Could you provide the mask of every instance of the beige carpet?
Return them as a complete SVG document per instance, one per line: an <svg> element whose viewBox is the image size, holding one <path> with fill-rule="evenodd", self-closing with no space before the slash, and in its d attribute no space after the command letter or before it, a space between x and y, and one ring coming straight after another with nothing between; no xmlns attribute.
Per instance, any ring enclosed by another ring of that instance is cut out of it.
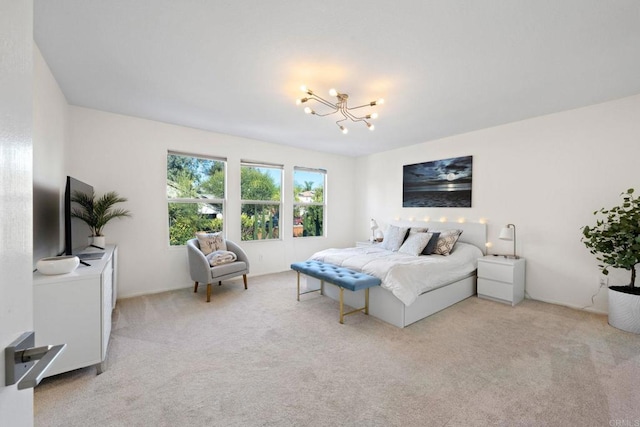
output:
<svg viewBox="0 0 640 427"><path fill-rule="evenodd" d="M188 289L118 301L106 371L97 377L94 366L46 379L35 391L35 426L537 426L640 426L640 337L608 327L606 317L529 300L513 307L473 297L402 330L362 313L346 317L344 326L338 323L338 303L313 292L296 301L294 272L250 277L247 292L238 280L214 287L211 304L205 303L204 288L197 295Z"/></svg>

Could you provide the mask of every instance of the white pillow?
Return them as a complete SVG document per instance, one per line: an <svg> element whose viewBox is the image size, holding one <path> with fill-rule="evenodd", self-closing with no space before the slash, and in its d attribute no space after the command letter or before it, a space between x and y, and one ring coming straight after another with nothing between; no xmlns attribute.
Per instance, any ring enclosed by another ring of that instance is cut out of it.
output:
<svg viewBox="0 0 640 427"><path fill-rule="evenodd" d="M434 233L418 232L415 233L410 233L408 237L399 249L398 252L416 256L420 255L430 240Z"/></svg>
<svg viewBox="0 0 640 427"><path fill-rule="evenodd" d="M226 251L227 249L226 242L223 237L221 233L217 232L215 233L197 232L196 234L201 250L205 256L215 251L221 250Z"/></svg>
<svg viewBox="0 0 640 427"><path fill-rule="evenodd" d="M392 251L398 251L404 240L407 233L408 229L407 227L401 227L390 225L387 230L383 241L380 247Z"/></svg>

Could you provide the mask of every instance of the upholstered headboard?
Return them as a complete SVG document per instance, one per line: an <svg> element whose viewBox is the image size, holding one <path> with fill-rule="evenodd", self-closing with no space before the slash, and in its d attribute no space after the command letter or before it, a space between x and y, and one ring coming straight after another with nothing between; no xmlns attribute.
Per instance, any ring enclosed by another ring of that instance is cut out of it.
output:
<svg viewBox="0 0 640 427"><path fill-rule="evenodd" d="M451 229L459 229L464 231L460 236L459 241L472 244L478 247L486 255L487 231L487 224L466 222L462 223L456 222L442 222L432 221L428 222L422 221L394 221L396 220L390 222L391 224L404 227L425 227L433 231Z"/></svg>

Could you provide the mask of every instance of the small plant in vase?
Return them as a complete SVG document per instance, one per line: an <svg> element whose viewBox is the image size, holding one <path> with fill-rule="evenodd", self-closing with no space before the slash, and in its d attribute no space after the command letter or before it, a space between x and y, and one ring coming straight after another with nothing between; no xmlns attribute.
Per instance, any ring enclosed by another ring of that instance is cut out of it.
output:
<svg viewBox="0 0 640 427"><path fill-rule="evenodd" d="M597 220L595 226L586 226L582 228L583 236L581 240L601 264L602 273L608 276L610 268L618 268L630 271L630 282L623 286L610 286L609 291L609 323L613 326L631 332L640 333L640 287L635 287L636 275L636 267L640 262L640 197L634 196L634 189L632 188L621 194L623 201L621 205L608 209L601 208L593 214L605 216Z"/></svg>
<svg viewBox="0 0 640 427"><path fill-rule="evenodd" d="M130 211L123 209L113 207L118 203L126 202L128 200L120 196L115 192L109 192L97 198L95 194L87 194L80 192L74 192L71 199L81 207L72 209L71 216L79 219L85 222L89 227L91 231L95 246L104 247L105 243L104 240L103 229L109 221L115 218L130 217Z"/></svg>

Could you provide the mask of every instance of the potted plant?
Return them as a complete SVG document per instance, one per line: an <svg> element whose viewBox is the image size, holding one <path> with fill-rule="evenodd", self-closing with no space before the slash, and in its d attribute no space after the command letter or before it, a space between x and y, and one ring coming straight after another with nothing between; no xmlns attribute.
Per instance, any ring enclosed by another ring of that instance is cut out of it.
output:
<svg viewBox="0 0 640 427"><path fill-rule="evenodd" d="M81 192L73 192L71 200L79 205L79 208L73 208L70 215L85 222L89 227L91 231L94 245L103 248L105 247L105 238L102 232L107 223L115 218L128 217L132 216L128 210L117 208L113 208L115 204L128 201L127 199L119 196L116 192L109 192L98 198L93 194L88 194Z"/></svg>
<svg viewBox="0 0 640 427"><path fill-rule="evenodd" d="M593 213L605 217L597 219L595 226L586 226L582 228L583 236L581 240L595 257L601 262L600 267L604 275L608 275L611 268L625 269L630 271L630 281L626 286L609 286L609 324L619 329L640 334L640 287L635 287L636 275L636 267L640 262L640 197L634 196L634 189L632 188L621 194L623 201L621 205L608 209L603 208Z"/></svg>

